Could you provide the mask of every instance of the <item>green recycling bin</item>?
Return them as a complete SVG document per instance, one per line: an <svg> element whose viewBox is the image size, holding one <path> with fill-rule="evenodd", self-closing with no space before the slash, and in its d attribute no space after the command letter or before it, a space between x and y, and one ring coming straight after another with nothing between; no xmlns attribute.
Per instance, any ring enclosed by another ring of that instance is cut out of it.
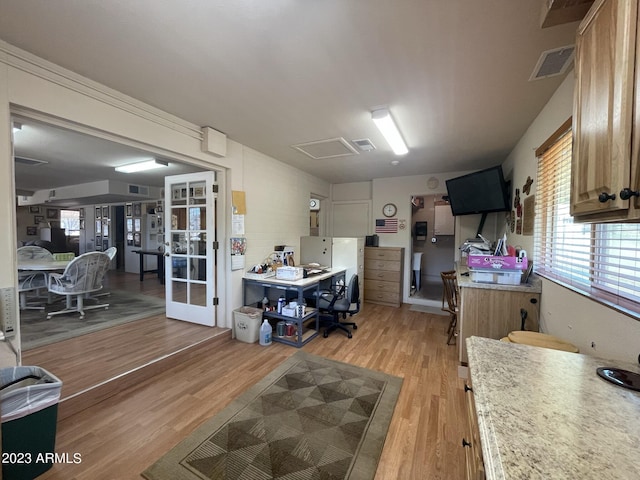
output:
<svg viewBox="0 0 640 480"><path fill-rule="evenodd" d="M2 440L2 480L32 480L52 467L55 456L55 445L58 405L62 383L56 376L37 366L20 366L0 369L0 407L2 418L1 428Z"/></svg>

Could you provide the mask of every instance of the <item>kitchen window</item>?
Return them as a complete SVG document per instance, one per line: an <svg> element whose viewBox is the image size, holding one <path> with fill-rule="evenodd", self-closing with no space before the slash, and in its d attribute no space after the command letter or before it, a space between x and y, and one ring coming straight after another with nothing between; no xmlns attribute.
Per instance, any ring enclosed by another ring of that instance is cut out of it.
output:
<svg viewBox="0 0 640 480"><path fill-rule="evenodd" d="M571 123L569 119L547 142L536 151L538 158L538 184L536 192L536 208L534 236L534 266L537 273L608 305L636 316L640 313L640 225L631 223L613 223L593 224L575 223L569 213L570 196L572 140Z"/></svg>

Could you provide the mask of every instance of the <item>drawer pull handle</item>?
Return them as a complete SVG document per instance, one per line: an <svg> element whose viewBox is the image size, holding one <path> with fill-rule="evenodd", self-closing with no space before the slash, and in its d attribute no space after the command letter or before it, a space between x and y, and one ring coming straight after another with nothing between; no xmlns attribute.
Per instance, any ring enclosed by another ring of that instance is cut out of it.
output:
<svg viewBox="0 0 640 480"><path fill-rule="evenodd" d="M464 390L465 392L469 392L469 391L473 392L473 389L466 384L464 386Z"/></svg>
<svg viewBox="0 0 640 480"><path fill-rule="evenodd" d="M471 443L466 441L467 440L463 438L462 441L462 446L465 447L471 447Z"/></svg>

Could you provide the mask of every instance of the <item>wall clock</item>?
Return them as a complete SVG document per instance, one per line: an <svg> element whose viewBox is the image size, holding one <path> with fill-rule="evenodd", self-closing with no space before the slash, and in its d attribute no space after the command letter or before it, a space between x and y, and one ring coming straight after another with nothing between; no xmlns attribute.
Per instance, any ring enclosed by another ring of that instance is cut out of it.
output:
<svg viewBox="0 0 640 480"><path fill-rule="evenodd" d="M383 207L382 211L384 216L387 217L391 217L395 216L397 212L397 208L395 204L391 203L386 203Z"/></svg>

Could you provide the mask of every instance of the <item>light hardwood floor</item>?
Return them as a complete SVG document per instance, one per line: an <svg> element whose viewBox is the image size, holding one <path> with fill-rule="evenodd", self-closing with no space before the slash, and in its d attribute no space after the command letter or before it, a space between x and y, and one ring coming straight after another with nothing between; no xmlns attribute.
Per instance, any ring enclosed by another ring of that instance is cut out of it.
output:
<svg viewBox="0 0 640 480"><path fill-rule="evenodd" d="M154 377L144 379L134 386L92 407L58 422L57 453L81 454L82 462L78 464L57 464L39 479L140 479L141 472L196 428L297 350L292 347L275 343L267 347L239 342L223 334L208 349ZM376 480L460 479L464 477L464 451L461 444L466 422L463 383L457 376L456 347L446 345L448 317L410 311L408 304L398 309L365 303L356 318L359 327L351 339L335 331L325 340L321 335L302 348L307 352L400 376L404 381L377 471Z"/></svg>

